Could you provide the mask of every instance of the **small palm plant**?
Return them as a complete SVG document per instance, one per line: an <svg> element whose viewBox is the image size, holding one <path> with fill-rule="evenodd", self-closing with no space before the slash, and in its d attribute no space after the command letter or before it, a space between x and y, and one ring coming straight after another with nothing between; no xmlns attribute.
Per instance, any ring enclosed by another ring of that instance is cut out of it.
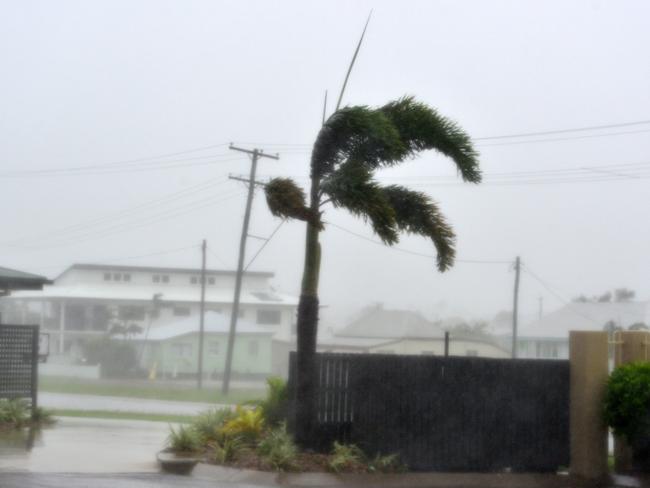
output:
<svg viewBox="0 0 650 488"><path fill-rule="evenodd" d="M345 107L335 112L325 121L314 143L311 159L309 202L303 190L291 179L275 178L266 187L266 198L271 211L276 217L300 219L307 224L305 259L298 313L297 328L296 441L306 447L313 435L315 362L319 300L318 291L321 250L318 236L325 228L323 209L326 204L345 209L369 222L380 239L389 246L397 243L400 232L422 235L430 238L437 252L437 268L443 272L453 265L455 254L455 234L436 204L426 194L395 185L383 186L373 178L375 171L399 164L425 150L433 149L450 158L455 164L463 180L473 183L482 181L477 154L468 135L455 123L438 114L435 110L407 96L378 108L363 106Z"/></svg>

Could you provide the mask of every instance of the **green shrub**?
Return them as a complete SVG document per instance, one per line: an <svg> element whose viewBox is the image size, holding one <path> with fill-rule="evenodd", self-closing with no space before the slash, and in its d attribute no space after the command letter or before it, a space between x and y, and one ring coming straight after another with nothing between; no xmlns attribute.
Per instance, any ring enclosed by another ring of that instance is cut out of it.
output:
<svg viewBox="0 0 650 488"><path fill-rule="evenodd" d="M362 450L354 444L341 444L335 441L333 447L332 453L328 462L328 469L336 474L344 471L354 471L365 470L364 462L365 456Z"/></svg>
<svg viewBox="0 0 650 488"><path fill-rule="evenodd" d="M611 427L615 434L624 437L632 444L641 437L650 434L650 363L630 363L616 368L611 375L607 383L604 401L604 410L603 414L606 424Z"/></svg>
<svg viewBox="0 0 650 488"><path fill-rule="evenodd" d="M375 458L369 461L367 467L369 472L386 473L396 473L403 472L407 470L405 465L401 463L399 455L395 454L391 454L382 456L377 454Z"/></svg>
<svg viewBox="0 0 650 488"><path fill-rule="evenodd" d="M229 409L225 408L223 409L212 409L202 413L193 420L191 424L191 427L198 435L202 444L206 444L211 442L219 440L222 436L220 432L226 422L233 418L235 414Z"/></svg>
<svg viewBox="0 0 650 488"><path fill-rule="evenodd" d="M31 419L33 422L40 426L52 425L52 424L56 423L56 419L53 417L53 413L49 410L45 409L42 407L36 407L32 412Z"/></svg>
<svg viewBox="0 0 650 488"><path fill-rule="evenodd" d="M245 408L237 405L235 416L226 422L220 431L221 434L227 437L239 437L243 442L254 443L259 439L264 429L264 419L260 409Z"/></svg>
<svg viewBox="0 0 650 488"><path fill-rule="evenodd" d="M295 469L295 460L298 453L298 450L286 428L286 424L283 423L274 429L270 430L260 442L258 446L257 452L261 457L265 461L278 471L285 471Z"/></svg>
<svg viewBox="0 0 650 488"><path fill-rule="evenodd" d="M22 399L4 399L0 401L0 423L7 424L14 427L21 427L28 423L29 419L29 408L27 402Z"/></svg>
<svg viewBox="0 0 650 488"><path fill-rule="evenodd" d="M95 338L85 343L83 347L84 355L88 364L94 365L99 364L101 376L108 378L117 378L132 377L136 375L138 370L138 366L137 351L133 345L122 340L115 340L109 337Z"/></svg>
<svg viewBox="0 0 650 488"><path fill-rule="evenodd" d="M236 436L222 438L220 441L216 441L211 444L214 450L214 461L218 464L227 464L234 460L241 451L245 448L245 444L242 439Z"/></svg>
<svg viewBox="0 0 650 488"><path fill-rule="evenodd" d="M288 402L288 395L287 384L282 378L276 377L267 378L268 389L266 398L258 403L266 423L269 427L279 426L282 422L286 422L287 418Z"/></svg>
<svg viewBox="0 0 650 488"><path fill-rule="evenodd" d="M173 452L188 453L197 452L200 448L200 439L198 434L192 428L182 425L180 425L177 430L170 426L170 432L166 444Z"/></svg>

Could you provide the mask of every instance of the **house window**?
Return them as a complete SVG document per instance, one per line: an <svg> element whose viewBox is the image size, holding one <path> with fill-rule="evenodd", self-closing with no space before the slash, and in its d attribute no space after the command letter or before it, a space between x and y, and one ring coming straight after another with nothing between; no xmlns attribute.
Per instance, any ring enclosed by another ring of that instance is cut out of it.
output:
<svg viewBox="0 0 650 488"><path fill-rule="evenodd" d="M131 280L131 276L132 275L124 273L126 274L123 274L123 281L128 282L132 281Z"/></svg>
<svg viewBox="0 0 650 488"><path fill-rule="evenodd" d="M113 280L116 281L121 281L122 277L122 274L120 273L114 273L113 276Z"/></svg>
<svg viewBox="0 0 650 488"><path fill-rule="evenodd" d="M176 316L189 316L190 314L190 308L188 307L182 307L178 306L173 308L173 315Z"/></svg>
<svg viewBox="0 0 650 488"><path fill-rule="evenodd" d="M277 310L257 310L257 324L263 324L276 325L281 323L281 311Z"/></svg>
<svg viewBox="0 0 650 488"><path fill-rule="evenodd" d="M208 284L210 285L214 285L216 281L214 277L209 277L208 280Z"/></svg>
<svg viewBox="0 0 650 488"><path fill-rule="evenodd" d="M470 349L466 350L466 356L475 357L479 356L478 355L478 351L474 349Z"/></svg>
<svg viewBox="0 0 650 488"><path fill-rule="evenodd" d="M250 356L257 356L259 351L259 346L258 341L254 340L252 340L248 342L248 352Z"/></svg>
<svg viewBox="0 0 650 488"><path fill-rule="evenodd" d="M193 275L190 279L190 283L193 284L197 284L198 282L198 278L194 276Z"/></svg>
<svg viewBox="0 0 650 488"><path fill-rule="evenodd" d="M190 357L192 354L192 345L188 343L175 343L171 345L171 350L174 355L180 357Z"/></svg>
<svg viewBox="0 0 650 488"><path fill-rule="evenodd" d="M169 283L169 276L167 275L162 275L162 282L165 283Z"/></svg>
<svg viewBox="0 0 650 488"><path fill-rule="evenodd" d="M218 355L219 353L219 349L220 343L215 341L211 341L209 344L208 352L212 355Z"/></svg>
<svg viewBox="0 0 650 488"><path fill-rule="evenodd" d="M104 281L111 281L111 277L112 277L111 273L104 273L103 277Z"/></svg>
<svg viewBox="0 0 650 488"><path fill-rule="evenodd" d="M155 283L159 283L160 281L160 275L153 275L152 277L152 281Z"/></svg>

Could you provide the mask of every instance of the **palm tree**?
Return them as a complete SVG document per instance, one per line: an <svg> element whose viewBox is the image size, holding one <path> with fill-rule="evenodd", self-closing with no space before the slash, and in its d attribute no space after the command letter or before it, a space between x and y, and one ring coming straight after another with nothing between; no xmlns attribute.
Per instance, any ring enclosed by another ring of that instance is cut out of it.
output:
<svg viewBox="0 0 650 488"><path fill-rule="evenodd" d="M304 192L292 179L275 178L266 187L266 198L271 211L276 217L301 219L307 223L304 267L297 322L296 441L307 447L313 434L315 403L315 358L319 304L318 291L321 251L319 236L324 229L323 208L328 203L337 208L344 208L370 223L374 231L386 245L397 244L399 232L422 235L431 239L437 252L437 268L443 272L453 265L455 254L455 234L435 203L425 194L396 185L382 186L373 178L375 171L399 164L425 150L433 149L453 160L464 182L478 183L482 180L477 155L469 137L460 127L431 108L409 96L376 108L361 106L345 107L335 112L325 121L314 143L311 158L309 203Z"/></svg>

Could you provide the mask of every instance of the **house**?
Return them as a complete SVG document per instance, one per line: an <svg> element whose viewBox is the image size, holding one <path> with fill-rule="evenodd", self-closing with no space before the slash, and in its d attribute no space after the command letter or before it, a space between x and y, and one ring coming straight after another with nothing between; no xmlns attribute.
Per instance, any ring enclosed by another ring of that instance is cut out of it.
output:
<svg viewBox="0 0 650 488"><path fill-rule="evenodd" d="M171 320L165 324L155 326L138 334L127 340L135 345L140 357L140 366L148 370L152 375L166 377L183 377L196 376L198 363L199 341L199 333L196 317L187 317ZM234 347L232 371L235 376L265 378L271 374L272 339L274 332L267 327L254 324L245 320L239 320L237 326L237 336ZM230 317L222 313L211 311L204 313L203 372L206 377L217 377L223 374L228 341Z"/></svg>
<svg viewBox="0 0 650 488"><path fill-rule="evenodd" d="M650 324L650 302L626 301L624 302L572 302L553 312L548 314L533 322L521 327L517 335L517 354L519 358L554 359L569 359L569 331L592 330L600 331L609 329L620 328L626 329L635 324ZM505 342L511 341L511 334L503 337Z"/></svg>
<svg viewBox="0 0 650 488"><path fill-rule="evenodd" d="M42 276L13 269L2 267L0 267L0 296L6 296L10 291L17 290L40 290L46 284L51 284L50 280Z"/></svg>
<svg viewBox="0 0 650 488"><path fill-rule="evenodd" d="M417 312L406 310L387 310L381 304L364 311L359 317L340 330L323 332L318 343L319 350L325 352L353 352L395 354L445 355L445 331L451 328L450 322L431 322ZM496 340L487 334L469 333L456 333L450 332L449 354L459 356L502 357L508 357L508 352Z"/></svg>
<svg viewBox="0 0 650 488"><path fill-rule="evenodd" d="M198 330L198 316L200 301L200 269L186 268L127 266L100 264L73 264L56 277L52 285L44 286L42 290L18 291L0 298L0 311L4 321L21 324L41 324L41 330L50 333L50 360L68 362L81 359L84 341L104 335L116 324L144 329L153 329L174 319L192 318ZM264 328L276 334L290 337L297 301L295 297L277 292L271 285L272 272L246 272L243 277L239 318ZM206 310L230 316L234 292L235 271L210 269L206 271Z"/></svg>
<svg viewBox="0 0 650 488"><path fill-rule="evenodd" d="M408 310L389 310L380 305L376 305L363 310L361 314L344 327L339 329L320 325L317 343L317 352L420 355L445 355L445 332L449 332L449 355L503 358L510 357L510 351L498 338L484 332L460 331L458 327L463 319L450 319L431 322L417 312ZM274 375L286 377L288 373L288 363L289 353L295 350L295 334L289 336L277 335L273 339L272 370Z"/></svg>

